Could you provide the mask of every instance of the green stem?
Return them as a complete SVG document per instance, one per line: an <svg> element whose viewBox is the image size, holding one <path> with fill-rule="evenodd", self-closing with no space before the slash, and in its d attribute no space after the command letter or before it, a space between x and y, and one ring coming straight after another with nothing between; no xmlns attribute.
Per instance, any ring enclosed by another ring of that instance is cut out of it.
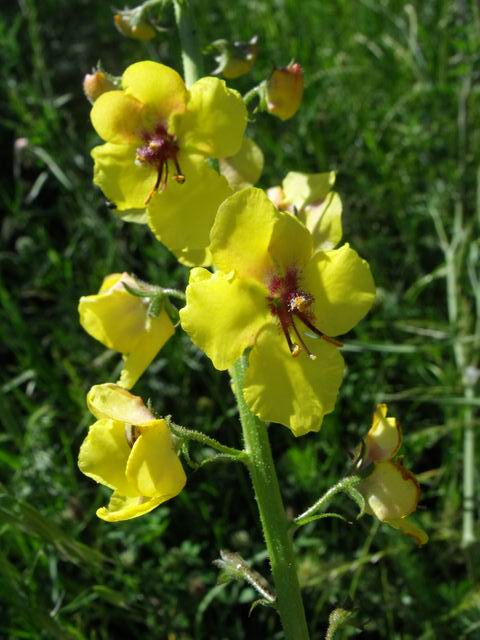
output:
<svg viewBox="0 0 480 640"><path fill-rule="evenodd" d="M230 372L234 391L238 405L245 446L249 461L248 465L255 494L268 553L277 597L276 603L285 634L285 640L308 640L309 636L297 573L291 538L289 532L289 524L286 516L270 447L266 425L252 414L246 404L243 394L243 388L246 365L246 360L244 356L235 363Z"/></svg>
<svg viewBox="0 0 480 640"><path fill-rule="evenodd" d="M475 542L474 522L475 510L475 433L473 411L472 405L467 404L465 408L464 419L464 439L463 448L464 452L463 467L463 510L462 533L462 544L465 548ZM470 400L474 398L474 391L471 385L467 385L464 393L466 400Z"/></svg>
<svg viewBox="0 0 480 640"><path fill-rule="evenodd" d="M324 508L333 497L337 494L348 490L359 484L360 480L359 476L347 476L325 492L319 499L304 512L294 519L294 523L299 526L303 525L303 521L318 511Z"/></svg>
<svg viewBox="0 0 480 640"><path fill-rule="evenodd" d="M464 391L464 397L467 402L464 413L463 465L463 489L462 546L466 547L475 542L474 520L475 512L475 435L472 403L474 392L472 387L465 378L465 372L468 362L465 345L458 339L459 311L460 294L458 284L458 271L455 253L450 248L445 252L446 265L447 305L450 324L453 328L455 336L454 345L454 355L457 369L461 378Z"/></svg>
<svg viewBox="0 0 480 640"><path fill-rule="evenodd" d="M258 96L259 98L260 94L260 85L254 87L250 90L243 96L243 100L246 106L253 100Z"/></svg>
<svg viewBox="0 0 480 640"><path fill-rule="evenodd" d="M245 452L222 444L213 438L212 438L201 432L189 429L169 421L169 425L172 432L175 436L185 439L196 441L212 448L228 456L237 458L242 461L248 461Z"/></svg>
<svg viewBox="0 0 480 640"><path fill-rule="evenodd" d="M191 85L203 75L203 62L196 29L191 0L174 0L174 8L176 21L182 49L182 59L184 71L184 79L188 89Z"/></svg>

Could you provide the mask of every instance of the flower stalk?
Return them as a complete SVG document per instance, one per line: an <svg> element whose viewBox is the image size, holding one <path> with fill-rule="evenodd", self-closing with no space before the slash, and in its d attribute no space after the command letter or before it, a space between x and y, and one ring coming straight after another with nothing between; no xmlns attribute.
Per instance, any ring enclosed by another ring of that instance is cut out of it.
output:
<svg viewBox="0 0 480 640"><path fill-rule="evenodd" d="M185 83L188 89L203 74L203 62L196 29L192 7L192 2L188 0L174 0L174 9L176 22L181 44Z"/></svg>
<svg viewBox="0 0 480 640"><path fill-rule="evenodd" d="M277 596L276 606L282 622L286 640L308 640L309 636L297 573L292 541L289 532L289 524L286 516L269 442L266 424L252 414L248 408L243 395L243 386L246 367L246 359L243 355L230 370L233 388L238 405L249 469L259 511L262 528L270 560L272 573Z"/></svg>

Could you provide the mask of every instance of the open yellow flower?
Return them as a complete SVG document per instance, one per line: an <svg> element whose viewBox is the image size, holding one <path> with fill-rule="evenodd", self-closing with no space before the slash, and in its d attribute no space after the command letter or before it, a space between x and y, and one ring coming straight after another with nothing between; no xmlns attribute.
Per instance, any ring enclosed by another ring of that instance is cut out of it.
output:
<svg viewBox="0 0 480 640"><path fill-rule="evenodd" d="M326 250L333 249L340 241L342 237L342 203L339 195L331 190L334 185L336 176L335 171L323 173L309 174L297 172L289 172L280 186L271 187L267 192L273 203L280 209L294 212L310 231L312 235L314 248Z"/></svg>
<svg viewBox="0 0 480 640"><path fill-rule="evenodd" d="M132 288L142 288L142 284L128 274L115 273L105 277L98 294L80 297L79 305L80 323L87 332L105 346L124 355L124 365L118 384L130 390L174 332L174 326L164 310L158 317L149 317L148 312L148 304L145 298L140 298L130 294L124 286L124 282Z"/></svg>
<svg viewBox="0 0 480 640"><path fill-rule="evenodd" d="M247 112L240 94L227 88L224 81L213 77L199 79L188 91L178 72L160 63L145 61L128 66L122 77L122 89L102 94L94 103L91 114L93 126L106 143L93 149L92 154L95 162L94 181L119 210L141 209L148 205L149 225L156 237L181 259L196 264L209 262L206 249L209 243L209 234L218 206L231 192L225 179L210 167L206 159L233 156L240 148L247 119Z"/></svg>
<svg viewBox="0 0 480 640"><path fill-rule="evenodd" d="M81 471L96 481L114 490L108 505L97 510L97 517L110 522L126 520L144 515L179 493L185 485L186 477L174 447L169 428L165 420L155 418L140 398L113 383L93 386L87 397L88 408L98 420L90 427L89 432L80 449L78 465Z"/></svg>
<svg viewBox="0 0 480 640"><path fill-rule="evenodd" d="M210 248L216 270L213 274L202 268L192 269L186 293L188 303L180 312L182 326L219 370L230 368L248 347L252 347L245 379L244 395L249 408L263 420L278 422L287 426L297 435L319 430L324 414L332 412L343 374L344 362L332 337L348 332L369 310L374 300L375 289L368 265L347 244L335 251L313 252L312 236L302 223L291 214L277 211L263 191L250 187L238 192L225 201L219 209L212 231Z"/></svg>
<svg viewBox="0 0 480 640"><path fill-rule="evenodd" d="M428 540L427 534L406 517L416 510L420 496L420 488L416 477L398 461L393 461L393 457L397 454L402 442L402 435L400 425L395 418L387 417L387 408L386 404L379 404L374 414L372 426L358 451L360 468L365 468L373 463L374 467L372 472L360 482L358 488L366 500L366 512L393 527L414 538L418 545L425 544Z"/></svg>

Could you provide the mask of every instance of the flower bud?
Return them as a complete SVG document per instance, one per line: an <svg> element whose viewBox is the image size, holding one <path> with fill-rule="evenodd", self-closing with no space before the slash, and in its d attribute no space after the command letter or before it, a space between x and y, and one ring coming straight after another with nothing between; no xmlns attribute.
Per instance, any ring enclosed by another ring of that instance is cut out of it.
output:
<svg viewBox="0 0 480 640"><path fill-rule="evenodd" d="M279 69L275 69L267 83L266 94L268 111L282 120L287 120L294 116L298 109L302 100L304 88L304 80L302 67L297 63L291 63L286 67Z"/></svg>
<svg viewBox="0 0 480 640"><path fill-rule="evenodd" d="M152 25L146 20L138 16L138 12L126 10L116 13L114 17L114 23L117 29L123 36L140 41L148 41L154 38L156 34L156 32Z"/></svg>
<svg viewBox="0 0 480 640"><path fill-rule="evenodd" d="M104 72L96 68L92 73L85 75L83 82L83 88L86 98L93 104L99 96L108 91L114 90L116 87L114 82L110 76Z"/></svg>
<svg viewBox="0 0 480 640"><path fill-rule="evenodd" d="M225 78L230 79L235 79L249 72L255 63L258 51L258 37L254 36L248 42L238 42L230 43L225 40L218 40L211 44L212 48L217 50L218 52L215 58L218 64L217 69L212 73L215 75L221 75Z"/></svg>

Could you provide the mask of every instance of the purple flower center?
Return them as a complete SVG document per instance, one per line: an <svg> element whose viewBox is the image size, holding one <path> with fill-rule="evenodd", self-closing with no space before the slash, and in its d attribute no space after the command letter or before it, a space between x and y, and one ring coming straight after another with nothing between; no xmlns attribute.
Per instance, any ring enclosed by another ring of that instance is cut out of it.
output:
<svg viewBox="0 0 480 640"><path fill-rule="evenodd" d="M136 162L139 164L147 164L152 166L157 172L157 178L154 186L144 203L147 205L155 193L162 191L166 188L169 172L169 162L173 163L176 172L173 176L174 180L182 185L185 181L185 177L180 168L178 160L179 147L175 136L169 134L163 125L158 125L152 133L143 132L142 137L144 144L136 149Z"/></svg>
<svg viewBox="0 0 480 640"><path fill-rule="evenodd" d="M269 308L273 316L277 318L287 342L290 351L293 357L298 357L303 349L310 359L315 360L316 356L308 348L298 326L299 321L317 336L336 346L341 346L341 343L323 334L315 325L315 317L311 307L314 301L314 297L300 287L300 271L294 267L289 267L284 276L276 275L272 276L268 285L269 291L267 298Z"/></svg>

